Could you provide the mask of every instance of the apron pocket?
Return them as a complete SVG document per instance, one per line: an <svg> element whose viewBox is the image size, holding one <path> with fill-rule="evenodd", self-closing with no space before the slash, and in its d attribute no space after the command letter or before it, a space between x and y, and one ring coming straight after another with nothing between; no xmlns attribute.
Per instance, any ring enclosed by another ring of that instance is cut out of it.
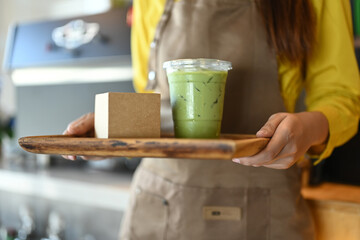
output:
<svg viewBox="0 0 360 240"><path fill-rule="evenodd" d="M169 199L169 222L167 232L167 236L173 236L168 239L204 239L208 240L215 239L239 240L243 239L250 240L264 240L269 239L270 227L270 190L262 188L202 188L180 187L175 197Z"/></svg>
<svg viewBox="0 0 360 240"><path fill-rule="evenodd" d="M137 187L135 195L135 202L131 222L131 239L154 239L161 240L165 239L166 229L167 225L168 211L168 204L167 200L163 197L159 195L145 190L139 187Z"/></svg>

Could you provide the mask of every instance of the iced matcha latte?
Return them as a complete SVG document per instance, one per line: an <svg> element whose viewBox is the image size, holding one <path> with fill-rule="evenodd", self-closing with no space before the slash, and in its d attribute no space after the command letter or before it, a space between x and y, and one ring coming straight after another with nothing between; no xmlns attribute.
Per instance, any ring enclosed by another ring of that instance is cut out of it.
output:
<svg viewBox="0 0 360 240"><path fill-rule="evenodd" d="M225 90L225 86L228 70L231 69L231 63L219 60L205 59L187 59L185 60L178 60L167 62L164 65L167 71L174 124L175 137L184 138L218 138L220 134Z"/></svg>

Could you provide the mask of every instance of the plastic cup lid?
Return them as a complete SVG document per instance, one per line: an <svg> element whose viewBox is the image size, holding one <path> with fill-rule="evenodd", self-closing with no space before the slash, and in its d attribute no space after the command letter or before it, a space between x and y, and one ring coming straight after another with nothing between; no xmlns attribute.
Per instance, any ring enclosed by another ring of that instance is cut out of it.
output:
<svg viewBox="0 0 360 240"><path fill-rule="evenodd" d="M163 67L163 68L167 69L168 68L177 69L196 68L209 69L214 70L227 71L232 69L232 65L231 62L222 60L212 59L199 58L197 59L181 59L164 62Z"/></svg>

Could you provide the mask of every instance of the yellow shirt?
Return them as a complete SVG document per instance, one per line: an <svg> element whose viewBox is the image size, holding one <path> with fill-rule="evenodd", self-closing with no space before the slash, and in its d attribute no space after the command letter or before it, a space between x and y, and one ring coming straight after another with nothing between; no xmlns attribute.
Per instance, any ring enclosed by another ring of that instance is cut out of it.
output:
<svg viewBox="0 0 360 240"><path fill-rule="evenodd" d="M317 162L329 156L335 147L342 145L356 133L360 114L360 81L358 67L354 53L351 14L349 0L338 0L334 1L322 0L312 0L317 17L317 40L313 57L309 60L305 80L301 78L300 69L283 62L278 62L278 70L282 96L286 107L289 112L294 112L296 100L304 87L306 91L306 105L308 111L320 111L327 117L329 124L329 136L326 148L318 158ZM164 8L165 0L134 0L134 19L132 29L132 55L134 70L134 87L139 92L143 92L147 82L147 67L150 49L150 44L154 36L155 29Z"/></svg>

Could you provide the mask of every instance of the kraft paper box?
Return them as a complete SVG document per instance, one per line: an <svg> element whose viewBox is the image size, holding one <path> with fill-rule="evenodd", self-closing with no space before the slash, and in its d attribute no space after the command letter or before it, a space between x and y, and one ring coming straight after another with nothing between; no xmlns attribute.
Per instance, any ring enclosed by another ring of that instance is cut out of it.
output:
<svg viewBox="0 0 360 240"><path fill-rule="evenodd" d="M97 94L95 98L95 137L100 138L160 138L160 94L148 93L129 93L107 92L109 93Z"/></svg>

